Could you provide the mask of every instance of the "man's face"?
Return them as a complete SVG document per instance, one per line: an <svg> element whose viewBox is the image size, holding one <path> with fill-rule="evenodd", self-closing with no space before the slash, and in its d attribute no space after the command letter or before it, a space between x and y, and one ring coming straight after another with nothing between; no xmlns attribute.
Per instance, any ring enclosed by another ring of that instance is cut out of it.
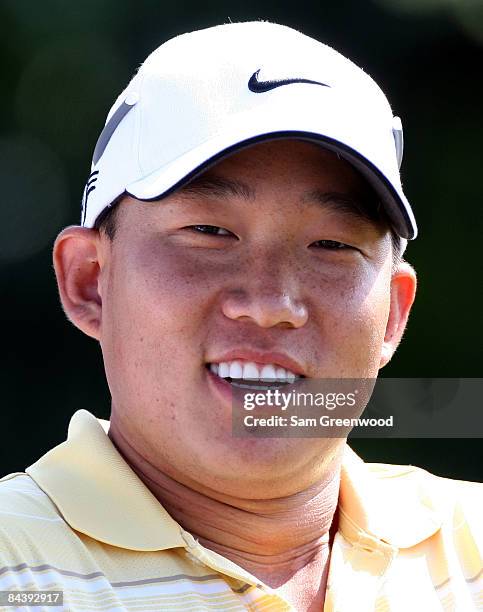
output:
<svg viewBox="0 0 483 612"><path fill-rule="evenodd" d="M114 242L103 237L99 291L103 306L99 334L112 401L112 418L133 447L150 462L186 483L194 481L212 489L230 482L236 492L245 480L260 497L264 484L272 480L275 469L282 479L303 469L310 480L317 464L334 454L342 441L314 439L233 439L229 385L209 372L209 364L239 359L242 365L252 355L265 356L276 365L285 357L297 372L313 378L376 377L381 363L381 351L389 315L392 259L390 233L386 228L350 213L350 201L367 197L367 186L349 164L319 146L300 141L282 140L250 147L219 163L191 185L158 202L144 203L128 197L120 205Z"/></svg>

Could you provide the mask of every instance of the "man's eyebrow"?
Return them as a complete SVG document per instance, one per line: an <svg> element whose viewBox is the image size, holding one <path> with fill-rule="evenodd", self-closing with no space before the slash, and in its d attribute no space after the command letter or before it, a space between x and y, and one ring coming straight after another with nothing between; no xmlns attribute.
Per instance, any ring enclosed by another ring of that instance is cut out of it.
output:
<svg viewBox="0 0 483 612"><path fill-rule="evenodd" d="M303 202L308 204L319 205L325 209L360 221L361 220L372 222L376 222L380 220L379 204L375 198L370 198L365 194L358 195L333 191L325 192L322 190L313 190L303 196Z"/></svg>
<svg viewBox="0 0 483 612"><path fill-rule="evenodd" d="M252 187L241 181L208 174L204 174L195 178L186 185L179 189L178 193L182 195L207 197L224 198L228 196L241 198L247 200L255 200L255 191Z"/></svg>
<svg viewBox="0 0 483 612"><path fill-rule="evenodd" d="M357 195L349 193L330 191L326 192L320 189L315 189L305 194L302 199L303 204L320 206L326 210L343 215L358 221L362 220L376 222L381 218L376 200L365 194ZM179 189L178 193L183 196L188 196L223 199L229 197L235 197L252 202L256 196L255 189L246 183L239 180L231 179L208 173L204 173L192 180L186 185Z"/></svg>

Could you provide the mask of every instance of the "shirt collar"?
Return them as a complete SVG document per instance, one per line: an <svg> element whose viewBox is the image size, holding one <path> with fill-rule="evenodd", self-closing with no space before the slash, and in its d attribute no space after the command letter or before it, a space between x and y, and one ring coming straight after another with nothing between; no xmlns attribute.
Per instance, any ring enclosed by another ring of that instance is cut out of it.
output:
<svg viewBox="0 0 483 612"><path fill-rule="evenodd" d="M108 436L109 421L97 418L86 410L79 410L71 417L67 440L51 450L25 470L55 503L66 522L74 529L104 543L131 550L152 551L187 546L187 534L167 512L121 456ZM410 547L429 537L439 529L441 521L429 502L427 493L411 475L415 469L365 464L347 445L341 475L339 507L339 530L346 539L373 548L383 546Z"/></svg>
<svg viewBox="0 0 483 612"><path fill-rule="evenodd" d="M79 410L73 415L69 424L67 440L48 452L35 463L25 470L56 505L66 522L74 529L104 543L132 550L153 551L186 546L180 527L170 516L121 456L108 436L109 421L97 419L86 410Z"/></svg>
<svg viewBox="0 0 483 612"><path fill-rule="evenodd" d="M428 473L412 466L406 466L364 463L360 457L346 445L342 468L339 501L339 531L351 542L374 549L387 544L397 548L408 548L414 546L431 536L441 528L442 518L432 504L431 477Z"/></svg>

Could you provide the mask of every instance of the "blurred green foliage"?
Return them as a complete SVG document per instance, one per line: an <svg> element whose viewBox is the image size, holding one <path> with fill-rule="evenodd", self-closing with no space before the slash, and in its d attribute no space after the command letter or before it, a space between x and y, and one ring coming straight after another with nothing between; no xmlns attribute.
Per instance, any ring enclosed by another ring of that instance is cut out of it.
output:
<svg viewBox="0 0 483 612"><path fill-rule="evenodd" d="M402 116L406 143L403 175L405 190L414 208L420 229L420 239L408 246L407 257L419 273L419 293L404 341L384 375L398 377L482 377L483 335L481 304L483 297L481 239L483 232L482 121L483 4L478 0L348 0L295 3L286 1L206 2L165 3L153 0L88 0L78 3L55 0L0 0L0 55L3 63L0 84L0 178L1 182L0 273L2 302L3 356L1 371L3 445L0 450L0 474L21 470L65 437L68 422L74 411L84 407L100 417L109 418L109 398L99 346L68 323L60 307L51 261L51 248L56 235L63 226L79 222L81 197L94 145L111 104L148 53L175 34L229 21L266 19L290 25L337 48L367 70L388 94L395 113ZM352 445L369 460L419 464L443 475L482 480L482 441L475 440L355 440Z"/></svg>

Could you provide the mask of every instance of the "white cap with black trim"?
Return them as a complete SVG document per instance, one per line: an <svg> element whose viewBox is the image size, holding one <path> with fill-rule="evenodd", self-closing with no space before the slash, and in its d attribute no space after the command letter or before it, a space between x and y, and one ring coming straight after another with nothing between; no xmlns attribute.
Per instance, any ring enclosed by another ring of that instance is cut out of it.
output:
<svg viewBox="0 0 483 612"><path fill-rule="evenodd" d="M315 142L341 155L365 177L378 195L397 234L406 239L416 238L417 228L413 213L402 189L399 171L403 149L402 126L399 118L394 116L385 95L371 77L346 58L328 46L285 26L260 21L226 24L178 36L164 43L148 57L111 109L95 149L91 171L84 192L81 224L92 228L99 214L123 193L144 201L155 200L167 195L227 155L252 144L276 138L300 138Z"/></svg>

